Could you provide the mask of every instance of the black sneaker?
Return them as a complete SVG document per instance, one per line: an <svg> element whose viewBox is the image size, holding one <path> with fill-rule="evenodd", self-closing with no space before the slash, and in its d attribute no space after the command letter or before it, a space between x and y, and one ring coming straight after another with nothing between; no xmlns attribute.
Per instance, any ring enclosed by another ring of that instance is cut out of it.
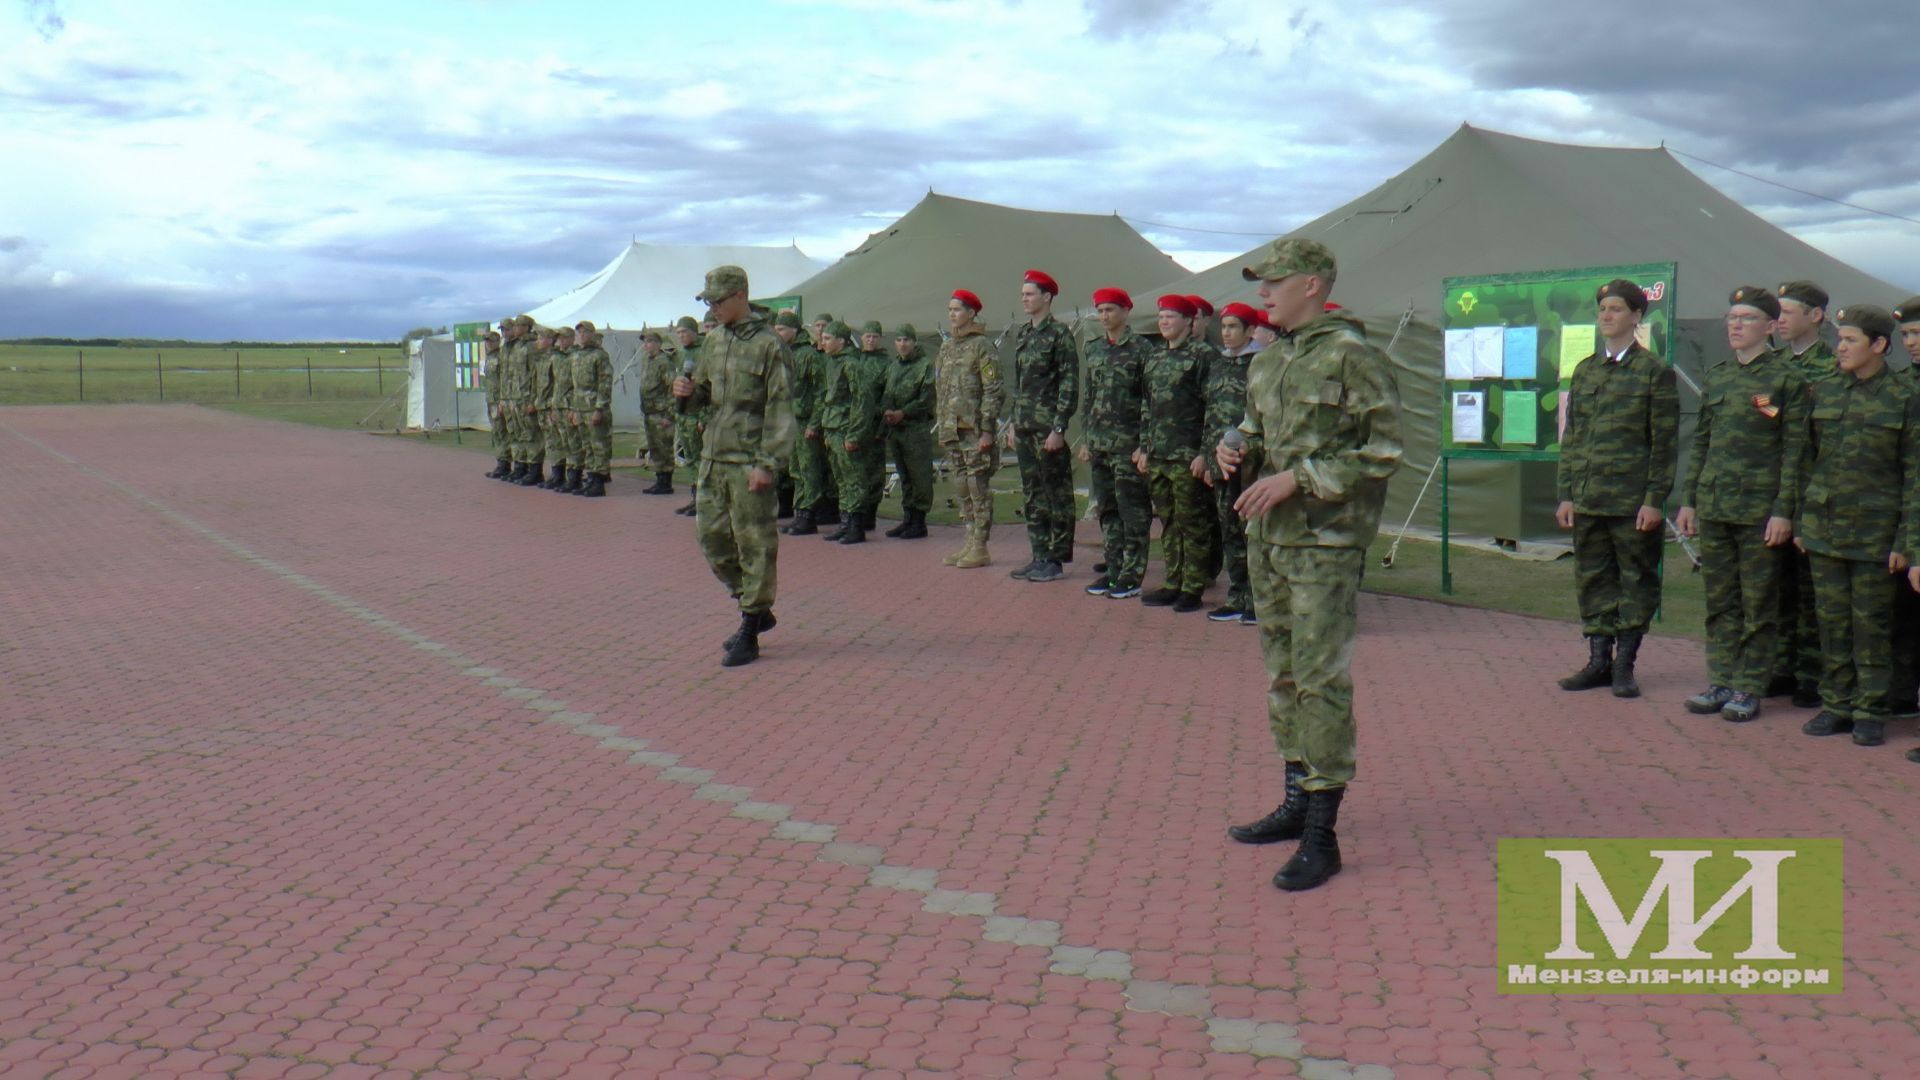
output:
<svg viewBox="0 0 1920 1080"><path fill-rule="evenodd" d="M1023 566L1010 572L1009 577L1016 580L1026 580L1041 564L1040 560L1036 559Z"/></svg>
<svg viewBox="0 0 1920 1080"><path fill-rule="evenodd" d="M1236 622L1241 620L1244 613L1238 609L1224 605L1210 611L1207 616L1210 621L1219 622Z"/></svg>
<svg viewBox="0 0 1920 1080"><path fill-rule="evenodd" d="M1752 720L1761 711L1761 702L1755 695L1743 692L1733 692L1720 711L1722 718L1728 722L1742 723Z"/></svg>
<svg viewBox="0 0 1920 1080"><path fill-rule="evenodd" d="M1108 596L1112 588L1112 583L1103 578L1095 581L1084 589L1085 593L1092 596Z"/></svg>
<svg viewBox="0 0 1920 1080"><path fill-rule="evenodd" d="M1197 592L1180 594L1172 606L1173 611L1180 613L1188 613L1199 610L1203 605L1201 594Z"/></svg>
<svg viewBox="0 0 1920 1080"><path fill-rule="evenodd" d="M1141 603L1146 606L1164 607L1172 605L1182 597L1178 591L1167 587L1163 587L1141 595Z"/></svg>
<svg viewBox="0 0 1920 1080"><path fill-rule="evenodd" d="M1876 719L1862 719L1855 721L1851 739L1855 745L1866 747L1876 747L1884 744L1884 721Z"/></svg>
<svg viewBox="0 0 1920 1080"><path fill-rule="evenodd" d="M1121 600L1127 600L1141 596L1142 591L1141 586L1137 585L1118 585L1111 588L1107 593L1108 599Z"/></svg>
<svg viewBox="0 0 1920 1080"><path fill-rule="evenodd" d="M1050 582L1058 580L1064 576L1064 572L1059 562L1048 560L1037 564L1026 576L1025 580L1032 582Z"/></svg>
<svg viewBox="0 0 1920 1080"><path fill-rule="evenodd" d="M1092 567L1093 572L1097 574L1105 574L1109 568L1107 562L1095 562Z"/></svg>
<svg viewBox="0 0 1920 1080"><path fill-rule="evenodd" d="M1711 685L1708 689L1686 700L1683 706L1691 713L1702 715L1710 715L1721 711L1736 695L1730 688L1718 685Z"/></svg>

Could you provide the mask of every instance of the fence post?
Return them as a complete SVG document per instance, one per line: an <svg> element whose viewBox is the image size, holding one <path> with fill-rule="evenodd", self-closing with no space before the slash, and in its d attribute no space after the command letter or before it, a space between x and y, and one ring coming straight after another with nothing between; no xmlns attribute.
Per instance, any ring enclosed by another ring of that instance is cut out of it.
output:
<svg viewBox="0 0 1920 1080"><path fill-rule="evenodd" d="M77 370L78 378L79 400L84 401L84 350L77 350Z"/></svg>
<svg viewBox="0 0 1920 1080"><path fill-rule="evenodd" d="M310 399L313 395L311 356L305 358L307 373L308 393Z"/></svg>
<svg viewBox="0 0 1920 1080"><path fill-rule="evenodd" d="M159 400L164 401L164 377L162 363L161 353L156 350L156 372Z"/></svg>
<svg viewBox="0 0 1920 1080"><path fill-rule="evenodd" d="M376 354L377 378L377 391L380 396L384 396L384 378L383 359L380 354Z"/></svg>
<svg viewBox="0 0 1920 1080"><path fill-rule="evenodd" d="M241 395L240 355L237 349L234 354L235 394L237 400Z"/></svg>

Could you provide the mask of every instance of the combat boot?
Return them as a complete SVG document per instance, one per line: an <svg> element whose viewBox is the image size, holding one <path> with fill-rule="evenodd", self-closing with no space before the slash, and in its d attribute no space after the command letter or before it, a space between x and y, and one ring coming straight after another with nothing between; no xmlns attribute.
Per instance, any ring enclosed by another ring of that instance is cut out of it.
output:
<svg viewBox="0 0 1920 1080"><path fill-rule="evenodd" d="M689 485L690 497L689 502L682 507L676 509L673 513L683 516L695 516L696 511L698 483Z"/></svg>
<svg viewBox="0 0 1920 1080"><path fill-rule="evenodd" d="M567 469L563 463L549 468L544 479L535 486L544 490L550 490L564 483Z"/></svg>
<svg viewBox="0 0 1920 1080"><path fill-rule="evenodd" d="M850 528L857 525L857 518L850 514L845 516L838 523L838 528L828 533L822 534L822 538L825 542L836 543L845 538Z"/></svg>
<svg viewBox="0 0 1920 1080"><path fill-rule="evenodd" d="M883 535L888 538L900 538L908 527L912 519L912 511L903 510L901 520L893 527L885 531Z"/></svg>
<svg viewBox="0 0 1920 1080"><path fill-rule="evenodd" d="M672 494L674 491L671 471L661 471L655 473L656 480L652 486L642 489L640 493L646 495Z"/></svg>
<svg viewBox="0 0 1920 1080"><path fill-rule="evenodd" d="M956 568L963 569L984 567L990 565L991 558L984 540L976 533L969 536L967 543L953 564Z"/></svg>
<svg viewBox="0 0 1920 1080"><path fill-rule="evenodd" d="M582 496L591 498L602 497L606 495L606 484L610 478L607 473L594 473L589 475L589 478L580 493Z"/></svg>
<svg viewBox="0 0 1920 1080"><path fill-rule="evenodd" d="M753 614L742 613L740 627L727 650L721 662L723 667L735 667L751 663L759 657L758 637L759 617Z"/></svg>
<svg viewBox="0 0 1920 1080"><path fill-rule="evenodd" d="M510 460L503 458L497 458L495 468L490 472L483 474L485 478L494 479L504 479L509 473L511 466Z"/></svg>
<svg viewBox="0 0 1920 1080"><path fill-rule="evenodd" d="M908 511L908 521L905 527L898 533L898 538L908 540L924 538L928 536L925 513L921 511Z"/></svg>
<svg viewBox="0 0 1920 1080"><path fill-rule="evenodd" d="M526 464L523 462L517 462L512 465L510 470L502 479L510 483L518 484L521 479L524 475L526 470Z"/></svg>
<svg viewBox="0 0 1920 1080"><path fill-rule="evenodd" d="M1305 891L1320 886L1343 869L1335 829L1340 805L1344 796L1344 787L1308 792L1300 845L1289 860L1272 879L1275 886L1285 891Z"/></svg>
<svg viewBox="0 0 1920 1080"><path fill-rule="evenodd" d="M1885 722L1878 719L1859 719L1854 722L1852 737L1853 744L1865 747L1883 746Z"/></svg>
<svg viewBox="0 0 1920 1080"><path fill-rule="evenodd" d="M1634 671L1638 651L1643 635L1639 632L1623 632L1618 636L1611 674L1611 686L1613 695L1617 698L1629 699L1639 697L1641 693Z"/></svg>
<svg viewBox="0 0 1920 1080"><path fill-rule="evenodd" d="M862 512L859 519L859 523L863 531L877 531L877 509L870 509Z"/></svg>
<svg viewBox="0 0 1920 1080"><path fill-rule="evenodd" d="M1300 786L1308 772L1303 763L1288 761L1285 765L1284 801L1266 816L1248 824L1230 826L1227 832L1230 839L1243 844L1265 844L1300 838L1303 834L1306 817L1307 795Z"/></svg>
<svg viewBox="0 0 1920 1080"><path fill-rule="evenodd" d="M518 483L522 486L538 486L544 481L542 462L534 462L528 464Z"/></svg>
<svg viewBox="0 0 1920 1080"><path fill-rule="evenodd" d="M866 530L860 515L849 515L848 525L843 526L842 534L838 542L843 545L852 545L866 542Z"/></svg>
<svg viewBox="0 0 1920 1080"><path fill-rule="evenodd" d="M563 480L553 490L566 494L576 494L582 489L584 482L584 470L580 468L569 468L565 473Z"/></svg>
<svg viewBox="0 0 1920 1080"><path fill-rule="evenodd" d="M942 561L943 565L955 566L961 558L970 553L975 543L974 537L975 531L971 525L967 525L964 530L964 539L961 548L954 552L943 557Z"/></svg>
<svg viewBox="0 0 1920 1080"><path fill-rule="evenodd" d="M1828 710L1823 710L1804 723L1802 729L1803 733L1811 736L1822 737L1848 733L1854 731L1854 721L1849 718L1842 718Z"/></svg>
<svg viewBox="0 0 1920 1080"><path fill-rule="evenodd" d="M778 624L773 612L769 611L755 616L754 632L758 634L771 630ZM740 636L747 624L747 619L743 617L741 627L721 643L723 652L733 650Z"/></svg>
<svg viewBox="0 0 1920 1080"><path fill-rule="evenodd" d="M1612 657L1614 638L1609 635L1587 635L1590 653L1586 666L1575 673L1557 680L1560 688L1566 691L1582 691L1608 685L1612 683Z"/></svg>
<svg viewBox="0 0 1920 1080"><path fill-rule="evenodd" d="M791 522L779 529L785 535L794 536L815 535L818 531L813 510L799 509L795 514Z"/></svg>

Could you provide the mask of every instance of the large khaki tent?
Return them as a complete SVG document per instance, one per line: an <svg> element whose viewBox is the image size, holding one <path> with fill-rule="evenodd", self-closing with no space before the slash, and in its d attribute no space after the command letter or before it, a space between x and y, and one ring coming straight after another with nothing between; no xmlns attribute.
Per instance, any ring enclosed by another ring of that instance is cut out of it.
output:
<svg viewBox="0 0 1920 1080"><path fill-rule="evenodd" d="M1391 488L1388 517L1397 530L1436 458L1442 362L1441 285L1443 277L1669 261L1677 263L1676 363L1696 383L1705 364L1725 352L1722 324L1728 294L1737 286L1805 278L1822 284L1839 304L1850 302L1895 303L1909 292L1857 270L1767 223L1694 175L1664 149L1582 147L1531 140L1464 125L1427 156L1370 192L1288 234L1318 239L1334 250L1340 267L1333 299L1366 319L1371 340L1392 346L1408 428L1406 463ZM1552 522L1554 465L1456 461L1451 467L1453 528L1458 532L1515 539L1563 537ZM1252 262L1251 253L1204 272L1175 280L1151 292L1201 293L1215 303L1253 299L1255 286L1242 280L1240 268ZM1437 479L1414 521L1429 528L1438 524ZM1692 413L1696 401L1682 380L1683 412Z"/></svg>
<svg viewBox="0 0 1920 1080"><path fill-rule="evenodd" d="M829 267L791 290L802 297L804 312L828 312L851 321L880 320L890 328L904 320L927 335L944 329L947 300L956 288L967 288L983 298L983 323L997 329L1019 319L1017 296L1025 269L1038 267L1053 276L1063 289L1055 313L1070 320L1076 305L1091 311L1090 294L1094 288L1113 284L1133 291L1183 273L1180 266L1116 216L1024 210L930 193L908 213Z"/></svg>
<svg viewBox="0 0 1920 1080"><path fill-rule="evenodd" d="M716 245L677 246L655 245L635 241L584 283L528 312L538 324L557 327L588 320L603 328L638 330L645 326L660 327L679 317L701 311L694 296L701 290L706 272L718 265L739 265L747 271L755 297L779 296L818 270L821 264L803 254L797 247L763 247Z"/></svg>

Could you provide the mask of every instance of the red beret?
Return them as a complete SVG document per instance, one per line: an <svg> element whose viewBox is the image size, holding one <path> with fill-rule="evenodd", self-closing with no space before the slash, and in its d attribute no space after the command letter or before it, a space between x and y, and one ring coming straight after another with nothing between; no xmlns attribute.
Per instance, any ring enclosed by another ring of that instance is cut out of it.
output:
<svg viewBox="0 0 1920 1080"><path fill-rule="evenodd" d="M1190 301L1195 309L1195 315L1213 316L1215 312L1214 308L1205 298L1190 294L1185 298Z"/></svg>
<svg viewBox="0 0 1920 1080"><path fill-rule="evenodd" d="M1172 311L1189 318L1196 316L1196 309L1191 299L1185 296L1177 294L1168 294L1160 297L1157 302L1158 309Z"/></svg>
<svg viewBox="0 0 1920 1080"><path fill-rule="evenodd" d="M1328 312L1342 310L1342 305L1331 301L1326 301L1323 306L1323 311Z"/></svg>
<svg viewBox="0 0 1920 1080"><path fill-rule="evenodd" d="M1254 321L1260 326L1270 329L1274 329L1269 313L1263 308L1254 310Z"/></svg>
<svg viewBox="0 0 1920 1080"><path fill-rule="evenodd" d="M1023 283L1031 283L1046 291L1053 296L1058 296L1060 289L1056 281L1049 274L1037 269L1028 269L1023 276Z"/></svg>
<svg viewBox="0 0 1920 1080"><path fill-rule="evenodd" d="M1092 295L1092 302L1096 307L1102 304L1113 304L1129 310L1133 308L1134 304L1130 296L1125 290L1115 287L1103 287L1094 291Z"/></svg>
<svg viewBox="0 0 1920 1080"><path fill-rule="evenodd" d="M956 289L952 294L952 299L957 299L977 313L983 310L984 305L976 294L966 289Z"/></svg>
<svg viewBox="0 0 1920 1080"><path fill-rule="evenodd" d="M1259 321L1256 311L1249 305L1238 301L1227 304L1219 313L1222 318L1235 318L1244 325L1250 327Z"/></svg>

